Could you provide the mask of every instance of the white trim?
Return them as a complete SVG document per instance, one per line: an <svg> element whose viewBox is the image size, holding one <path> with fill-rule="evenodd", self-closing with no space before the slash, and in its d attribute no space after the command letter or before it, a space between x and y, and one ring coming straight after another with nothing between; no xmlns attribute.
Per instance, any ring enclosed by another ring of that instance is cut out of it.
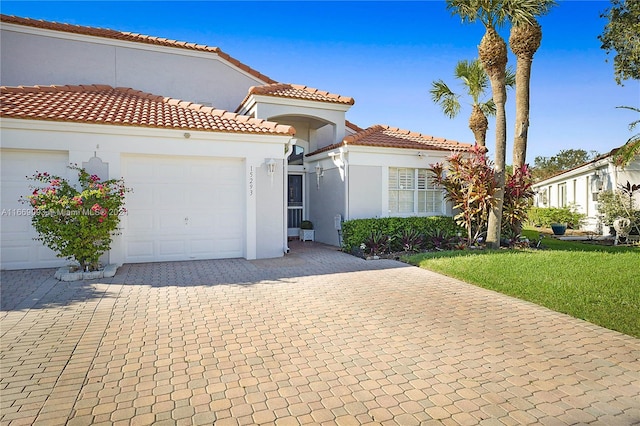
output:
<svg viewBox="0 0 640 426"><path fill-rule="evenodd" d="M284 97L252 94L249 98L243 105L251 105L253 101L256 103L280 105L295 107L299 107L320 110L328 110L345 112L349 110L352 105L325 101L316 101Z"/></svg>

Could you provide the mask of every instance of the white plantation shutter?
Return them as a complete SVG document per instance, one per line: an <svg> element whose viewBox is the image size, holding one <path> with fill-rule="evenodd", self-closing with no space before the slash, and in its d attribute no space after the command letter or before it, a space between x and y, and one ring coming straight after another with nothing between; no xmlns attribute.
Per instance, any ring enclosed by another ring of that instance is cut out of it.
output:
<svg viewBox="0 0 640 426"><path fill-rule="evenodd" d="M442 214L444 202L442 190L433 186L430 181L430 171L426 169L394 168L389 168L389 212L403 214Z"/></svg>

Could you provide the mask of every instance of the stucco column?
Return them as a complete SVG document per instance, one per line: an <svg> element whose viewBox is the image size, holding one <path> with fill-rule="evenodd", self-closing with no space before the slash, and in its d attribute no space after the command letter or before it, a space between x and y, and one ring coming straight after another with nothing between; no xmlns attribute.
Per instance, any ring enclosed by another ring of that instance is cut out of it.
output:
<svg viewBox="0 0 640 426"><path fill-rule="evenodd" d="M245 216L246 218L245 255L247 260L252 260L257 258L257 198L256 187L258 171L264 160L264 158L247 157L245 160L245 188L246 210Z"/></svg>

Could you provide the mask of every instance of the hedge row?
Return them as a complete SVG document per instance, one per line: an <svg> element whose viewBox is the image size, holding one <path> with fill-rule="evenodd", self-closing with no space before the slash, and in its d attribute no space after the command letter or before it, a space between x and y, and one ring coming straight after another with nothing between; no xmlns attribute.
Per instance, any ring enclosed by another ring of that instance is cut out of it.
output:
<svg viewBox="0 0 640 426"><path fill-rule="evenodd" d="M380 232L384 235L397 235L401 234L405 231L413 230L418 232L423 235L428 235L432 234L436 231L444 231L450 235L455 235L459 232L464 232L462 228L457 225L451 217L439 216L431 216L429 217L408 217L404 218L394 217L362 219L357 219L346 221L342 224L342 250L349 253L356 249L370 237L373 232Z"/></svg>

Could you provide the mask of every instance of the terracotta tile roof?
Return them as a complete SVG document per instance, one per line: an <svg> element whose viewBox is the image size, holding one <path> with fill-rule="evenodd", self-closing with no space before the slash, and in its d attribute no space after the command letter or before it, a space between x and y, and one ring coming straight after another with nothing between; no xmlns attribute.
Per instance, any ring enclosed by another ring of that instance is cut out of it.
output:
<svg viewBox="0 0 640 426"><path fill-rule="evenodd" d="M345 120L345 126L355 132L360 132L364 130L364 129L353 123L347 120Z"/></svg>
<svg viewBox="0 0 640 426"><path fill-rule="evenodd" d="M295 135L294 127L258 119L175 99L167 98L127 88L115 88L105 85L83 85L81 86L62 86L0 87L0 116L9 118L132 126L200 131L227 132L261 134Z"/></svg>
<svg viewBox="0 0 640 426"><path fill-rule="evenodd" d="M466 151L472 148L471 144L462 143L455 141L435 137L393 127L382 125L375 125L355 134L345 137L342 142L331 145L320 149L307 155L312 155L323 152L329 151L340 147L349 145L379 147L412 149L421 150L456 151Z"/></svg>
<svg viewBox="0 0 640 426"><path fill-rule="evenodd" d="M185 49L213 53L253 76L269 84L277 82L235 59L227 54L217 47L213 47L204 45L179 41L127 32L123 32L115 30L60 23L46 21L0 14L0 22L27 26L49 30L113 39L118 40Z"/></svg>
<svg viewBox="0 0 640 426"><path fill-rule="evenodd" d="M250 88L247 97L252 94L287 98L307 100L334 103L350 105L354 105L354 99L350 97L346 97L339 95L301 85L281 83L277 83L260 86L254 86Z"/></svg>

